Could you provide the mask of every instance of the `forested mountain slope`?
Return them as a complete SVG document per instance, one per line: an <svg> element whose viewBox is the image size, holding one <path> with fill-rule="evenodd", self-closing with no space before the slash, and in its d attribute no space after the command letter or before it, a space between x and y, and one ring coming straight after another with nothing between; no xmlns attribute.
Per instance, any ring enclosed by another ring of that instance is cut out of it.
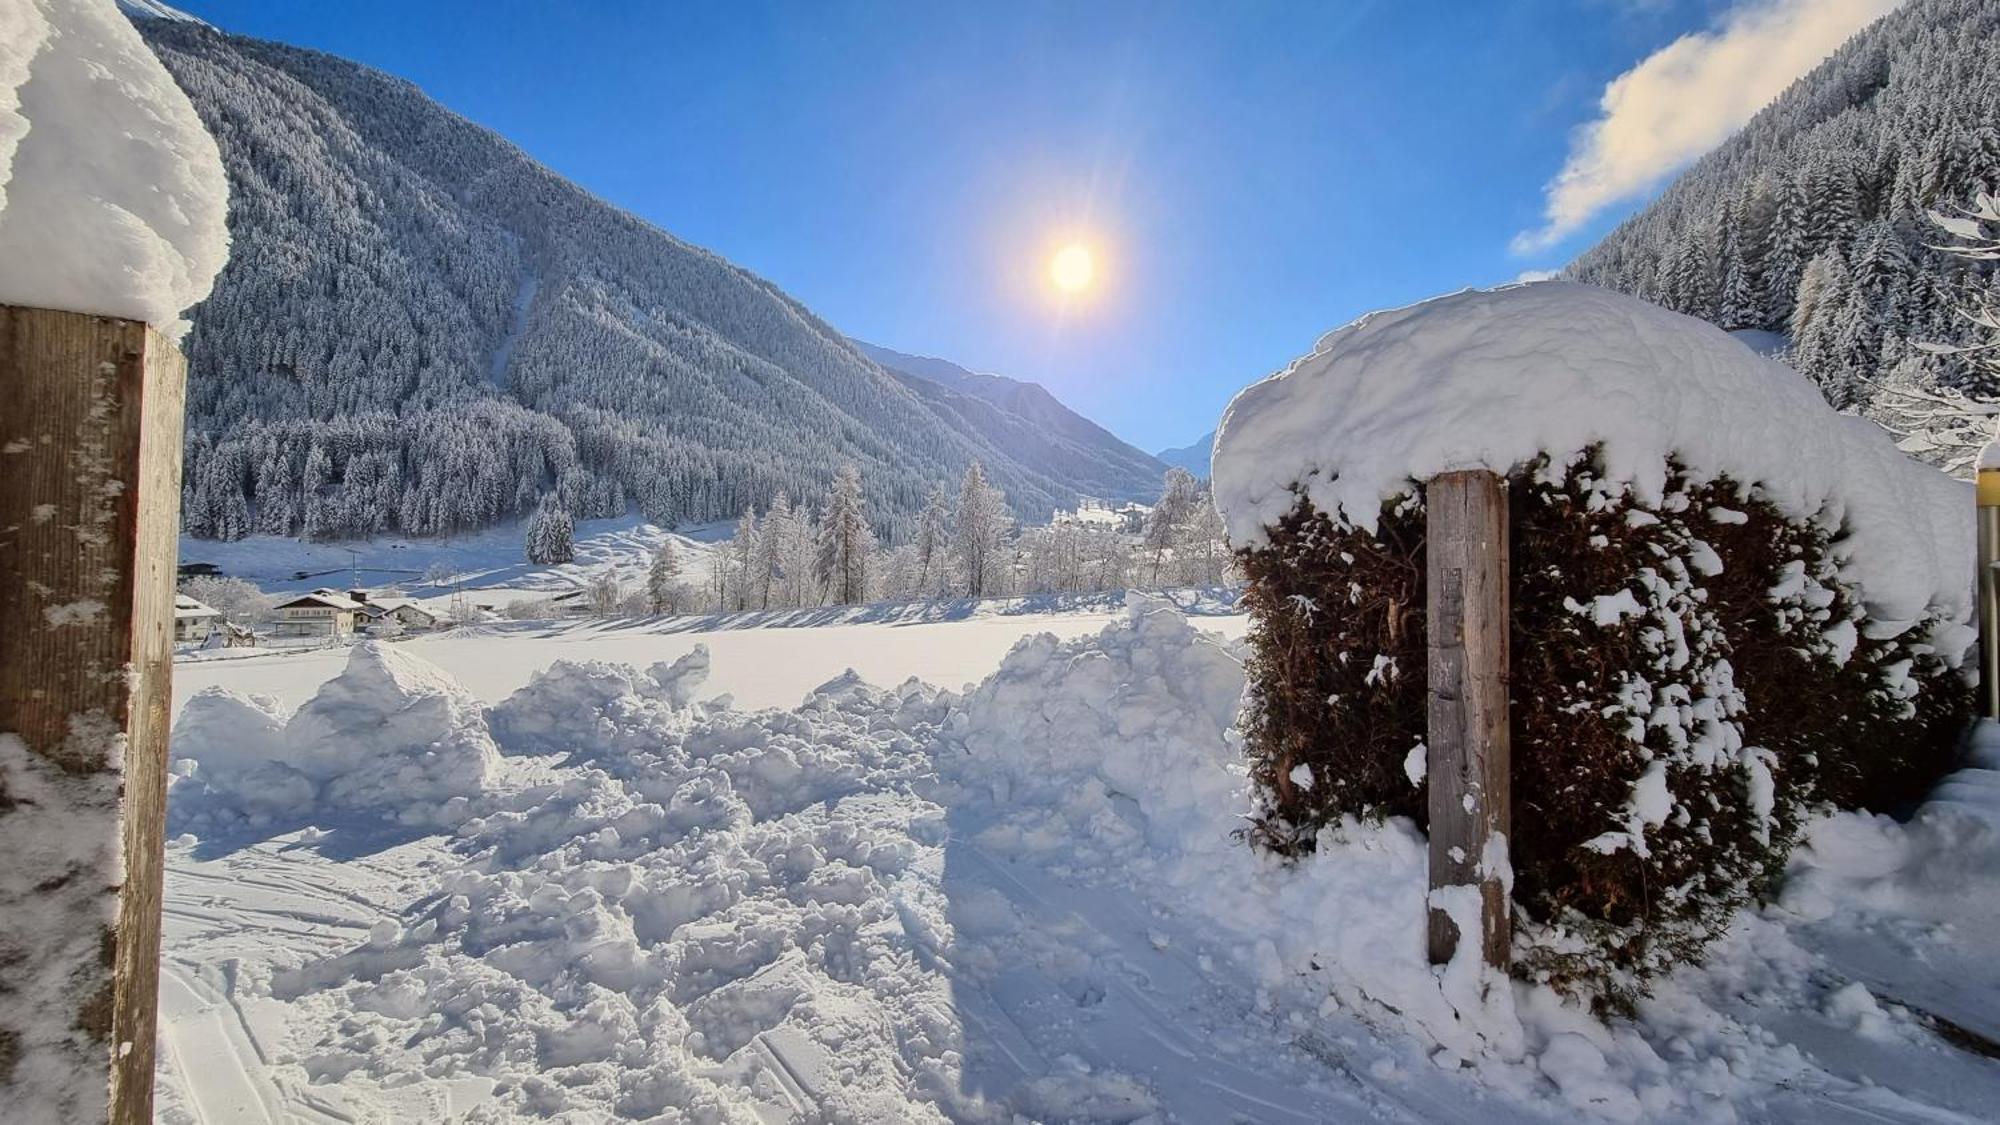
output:
<svg viewBox="0 0 2000 1125"><path fill-rule="evenodd" d="M851 341L862 353L904 381L941 412L956 415L1017 460L1054 471L1083 492L1101 498L1150 500L1157 495L1166 465L1068 408L1041 385L998 375L974 372L948 360L906 354L858 340Z"/></svg>
<svg viewBox="0 0 2000 1125"><path fill-rule="evenodd" d="M1007 429L887 374L833 329L766 281L598 200L533 161L500 137L445 110L407 82L325 54L223 34L199 22L135 20L215 133L231 178L232 257L211 298L192 313L185 522L191 534L229 539L253 532L335 539L384 531L439 535L518 517L551 493L577 517L614 515L634 504L655 523L724 518L770 502L778 491L817 500L840 463L853 461L866 477L871 517L887 529L919 511L926 491L980 459L1022 519L1040 520L1084 494L1146 495L1158 477L1090 449L1037 463L1035 448L1010 445Z"/></svg>
<svg viewBox="0 0 2000 1125"><path fill-rule="evenodd" d="M1183 468L1204 480L1211 476L1211 466L1215 433L1211 431L1189 445L1162 450L1155 456L1164 463Z"/></svg>
<svg viewBox="0 0 2000 1125"><path fill-rule="evenodd" d="M1762 328L1790 334L1793 362L1818 382L1834 405L1857 408L1891 423L1921 414L1928 395L1955 391L1980 401L2000 397L1994 378L1962 357L1925 350L1923 344L1963 344L1975 337L1958 310L1969 289L1993 285L1992 271L1931 248L1951 240L1927 216L1971 204L1977 193L2000 187L2000 0L1914 0L1861 33L1793 86L1728 142L1690 168L1661 197L1571 264L1569 276L1639 295L1730 328ZM1939 454L1916 432L1905 446L1926 455Z"/></svg>

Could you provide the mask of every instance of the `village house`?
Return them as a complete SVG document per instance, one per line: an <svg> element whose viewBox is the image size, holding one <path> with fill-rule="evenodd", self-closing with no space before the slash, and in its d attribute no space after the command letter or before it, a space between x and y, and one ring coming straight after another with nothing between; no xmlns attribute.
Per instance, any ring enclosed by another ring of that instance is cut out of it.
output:
<svg viewBox="0 0 2000 1125"><path fill-rule="evenodd" d="M372 633L383 629L384 623L393 620L403 631L420 631L435 628L439 622L436 615L418 605L414 600L401 597L371 597L364 591L349 591L350 599L358 602L357 623L362 631Z"/></svg>
<svg viewBox="0 0 2000 1125"><path fill-rule="evenodd" d="M321 589L278 605L275 610L274 633L279 636L337 638L351 636L354 632L360 604L346 596L331 590Z"/></svg>
<svg viewBox="0 0 2000 1125"><path fill-rule="evenodd" d="M174 639L176 643L202 643L217 628L222 619L220 612L185 594L177 594L175 598L174 619Z"/></svg>

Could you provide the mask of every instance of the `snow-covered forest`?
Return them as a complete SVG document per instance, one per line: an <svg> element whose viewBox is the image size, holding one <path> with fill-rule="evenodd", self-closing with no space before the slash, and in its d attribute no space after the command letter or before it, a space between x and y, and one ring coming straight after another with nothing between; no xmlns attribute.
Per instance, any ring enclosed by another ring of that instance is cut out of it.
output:
<svg viewBox="0 0 2000 1125"><path fill-rule="evenodd" d="M331 56L227 35L194 21L140 20L144 31L217 138L231 181L230 221L236 247L212 297L193 310L183 523L193 536L227 539L258 533L336 540L386 532L438 536L523 517L548 498L577 517L616 516L633 507L659 525L727 518L784 494L818 504L840 463L854 463L870 476L869 519L898 531L910 527L929 492L980 460L1022 521L1040 521L1086 494L1131 500L1151 495L1162 465L1087 423L1060 430L973 394L882 370L833 329L762 279L602 203L538 165L505 140L442 109L410 84Z"/></svg>
<svg viewBox="0 0 2000 1125"><path fill-rule="evenodd" d="M783 491L764 509L745 509L729 537L708 548L703 574L693 574L670 537L654 550L642 584L625 583L611 567L590 579L588 604L594 616L778 610L891 602L1222 586L1235 579L1234 561L1208 487L1183 469L1167 470L1156 502L1121 513L1102 508L1061 513L1046 526L1018 527L1003 494L975 461L954 490L933 489L906 536L884 539L869 522L865 480L852 464L837 470L820 505L793 500ZM561 565L574 559L574 519L556 506L543 506L526 524L524 554L536 566ZM506 604L505 615L522 619L558 616L562 608L548 597L528 597Z"/></svg>
<svg viewBox="0 0 2000 1125"><path fill-rule="evenodd" d="M1952 218L2000 185L2000 9L1985 0L1914 0L1858 35L1669 187L1659 199L1578 259L1569 276L1638 295L1731 329L1760 329L1787 335L1790 361L1817 382L1831 403L1876 417L1904 437L1903 448L1956 471L1965 469L1991 429L1980 404L2000 400L2000 372L1955 349L1980 341L1985 331L1962 312L1996 285L1992 265L1946 249L1955 240L1932 216Z"/></svg>

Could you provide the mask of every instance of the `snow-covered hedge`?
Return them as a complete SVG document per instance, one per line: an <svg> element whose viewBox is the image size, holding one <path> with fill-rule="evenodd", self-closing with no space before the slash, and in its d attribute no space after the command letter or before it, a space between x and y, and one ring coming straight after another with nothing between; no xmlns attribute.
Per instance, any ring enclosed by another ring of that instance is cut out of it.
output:
<svg viewBox="0 0 2000 1125"><path fill-rule="evenodd" d="M1237 396L1217 437L1216 492L1249 575L1253 649L1245 738L1263 803L1253 835L1282 852L1310 851L1321 828L1354 814L1425 816L1424 522L1419 481L1449 469L1487 467L1508 477L1513 536L1513 832L1518 964L1534 975L1601 997L1626 998L1652 974L1698 953L1779 876L1810 804L1884 805L1919 793L1948 767L1969 703L1959 666L1969 640L1971 502L1965 486L1901 456L1873 425L1832 413L1803 379L1699 322L1589 286L1547 284L1462 294L1367 318L1326 338L1313 355Z"/></svg>

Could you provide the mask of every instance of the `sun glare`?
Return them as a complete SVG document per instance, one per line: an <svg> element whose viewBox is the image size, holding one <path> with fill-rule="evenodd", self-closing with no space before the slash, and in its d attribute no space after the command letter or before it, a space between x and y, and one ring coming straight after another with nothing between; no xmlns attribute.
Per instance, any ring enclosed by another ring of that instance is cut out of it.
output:
<svg viewBox="0 0 2000 1125"><path fill-rule="evenodd" d="M1087 247L1077 244L1072 244L1062 248L1053 258L1050 265L1050 276L1057 288L1067 293L1078 293L1088 288L1093 282L1096 273L1094 257Z"/></svg>

